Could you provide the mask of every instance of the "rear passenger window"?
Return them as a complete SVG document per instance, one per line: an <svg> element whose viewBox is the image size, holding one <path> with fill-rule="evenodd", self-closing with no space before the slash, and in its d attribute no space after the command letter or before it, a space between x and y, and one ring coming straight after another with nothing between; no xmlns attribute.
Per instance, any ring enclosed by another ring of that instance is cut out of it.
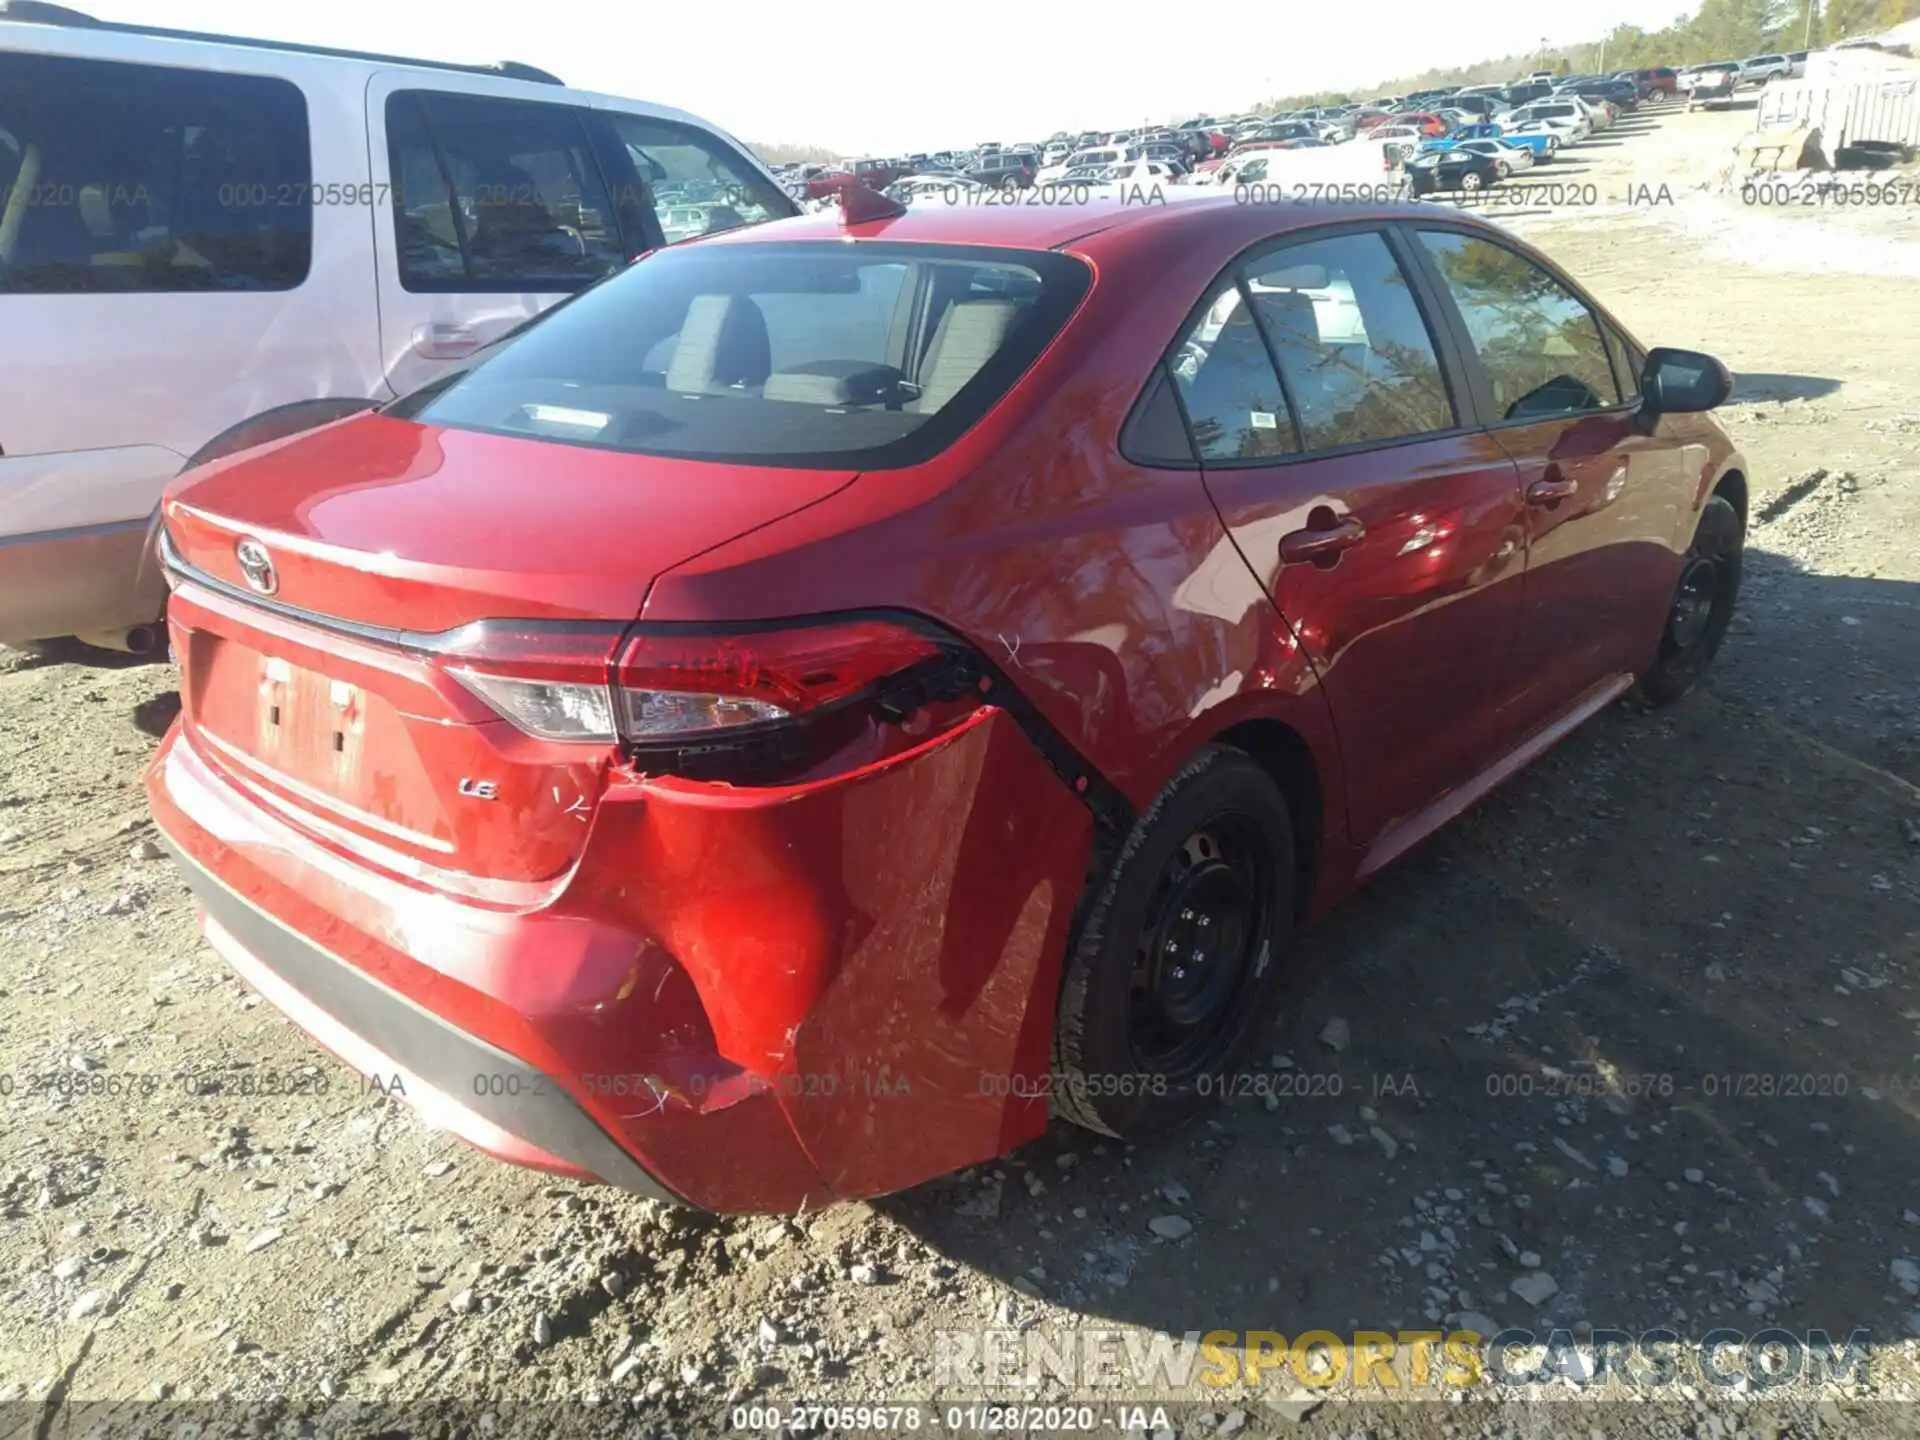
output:
<svg viewBox="0 0 1920 1440"><path fill-rule="evenodd" d="M1485 371L1497 412L1502 420L1531 419L1603 409L1620 403L1621 396L1598 321L1590 309L1544 270L1504 246L1456 232L1421 231L1420 238L1432 256L1464 322Z"/></svg>
<svg viewBox="0 0 1920 1440"><path fill-rule="evenodd" d="M1195 449L1203 460L1220 461L1261 459L1296 453L1298 448L1283 394L1259 329L1237 285L1217 286L1212 300L1177 343L1168 363L1189 422Z"/></svg>
<svg viewBox="0 0 1920 1440"><path fill-rule="evenodd" d="M1173 384L1163 367L1156 367L1153 381L1130 416L1121 435L1120 448L1124 457L1140 465L1192 467L1196 459L1190 437L1173 392Z"/></svg>
<svg viewBox="0 0 1920 1440"><path fill-rule="evenodd" d="M400 276L404 289L417 292L563 292L576 290L620 267L626 259L618 227L580 115L568 106L405 90L388 97L387 126Z"/></svg>
<svg viewBox="0 0 1920 1440"><path fill-rule="evenodd" d="M1432 338L1386 241L1377 233L1356 233L1285 247L1243 267L1243 278L1275 354L1308 451L1395 440L1453 428L1457 423Z"/></svg>
<svg viewBox="0 0 1920 1440"><path fill-rule="evenodd" d="M305 100L297 87L280 79L14 53L0 59L0 293L280 291L296 288L308 274L311 251L311 169Z"/></svg>

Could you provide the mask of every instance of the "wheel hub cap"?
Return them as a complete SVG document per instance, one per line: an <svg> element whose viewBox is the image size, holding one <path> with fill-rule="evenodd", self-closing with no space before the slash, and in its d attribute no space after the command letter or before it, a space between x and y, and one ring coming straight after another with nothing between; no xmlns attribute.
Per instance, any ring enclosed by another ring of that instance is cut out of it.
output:
<svg viewBox="0 0 1920 1440"><path fill-rule="evenodd" d="M1717 573L1713 560L1697 556L1689 562L1683 574L1669 620L1669 634L1675 647L1686 648L1697 642L1706 631L1711 617L1717 582Z"/></svg>
<svg viewBox="0 0 1920 1440"><path fill-rule="evenodd" d="M1181 1072L1202 1064L1232 1029L1235 1014L1260 968L1257 959L1272 907L1270 857L1253 828L1235 817L1194 831L1170 859L1155 886L1155 897L1143 924L1134 976L1130 1038L1142 1066Z"/></svg>
<svg viewBox="0 0 1920 1440"><path fill-rule="evenodd" d="M1175 1026L1191 1027L1208 1023L1233 988L1250 900L1243 878L1222 860L1210 858L1187 872L1177 887L1156 935L1157 994L1164 1016Z"/></svg>

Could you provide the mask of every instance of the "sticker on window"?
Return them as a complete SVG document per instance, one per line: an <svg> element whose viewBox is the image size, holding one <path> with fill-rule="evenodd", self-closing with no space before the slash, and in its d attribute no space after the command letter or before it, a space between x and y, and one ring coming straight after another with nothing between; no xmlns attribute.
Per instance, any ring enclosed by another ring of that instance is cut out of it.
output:
<svg viewBox="0 0 1920 1440"><path fill-rule="evenodd" d="M1250 412L1252 428L1272 430L1277 429L1277 419L1274 413L1267 412Z"/></svg>

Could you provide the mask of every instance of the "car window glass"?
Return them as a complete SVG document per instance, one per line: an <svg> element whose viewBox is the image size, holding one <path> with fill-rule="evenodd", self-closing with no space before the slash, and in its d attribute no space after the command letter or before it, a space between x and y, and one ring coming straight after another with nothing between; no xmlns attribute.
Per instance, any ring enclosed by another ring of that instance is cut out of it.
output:
<svg viewBox="0 0 1920 1440"><path fill-rule="evenodd" d="M1624 400L1637 401L1640 397L1640 382L1646 359L1644 351L1617 329L1608 326L1607 331L1620 393Z"/></svg>
<svg viewBox="0 0 1920 1440"><path fill-rule="evenodd" d="M730 244L668 247L543 314L447 383L399 401L386 413L438 425L645 453L758 464L881 469L922 462L949 444L1005 393L1065 322L1091 282L1087 265L1058 253L864 241L857 246Z"/></svg>
<svg viewBox="0 0 1920 1440"><path fill-rule="evenodd" d="M753 296L767 327L771 371L794 371L815 363L843 356L885 357L901 289L910 269L905 263L873 263L857 268L858 292L828 296L773 292Z"/></svg>
<svg viewBox="0 0 1920 1440"><path fill-rule="evenodd" d="M298 87L279 79L15 53L0 55L0 171L9 181L0 193L0 293L238 291L279 291L298 287L310 269L313 195L306 103Z"/></svg>
<svg viewBox="0 0 1920 1440"><path fill-rule="evenodd" d="M1272 345L1308 450L1389 440L1453 428L1456 421L1431 335L1383 236L1359 232L1286 247L1244 265L1243 276Z"/></svg>
<svg viewBox="0 0 1920 1440"><path fill-rule="evenodd" d="M636 115L610 112L603 115L633 162L641 180L650 187L668 244L789 214L792 208L782 203L776 190L744 157L728 149L717 138L671 122ZM866 175L887 168L884 162L868 162L857 169ZM681 212L670 226L665 211L671 207Z"/></svg>
<svg viewBox="0 0 1920 1440"><path fill-rule="evenodd" d="M1126 458L1143 465L1167 465L1191 467L1196 458L1191 438L1174 395L1173 384L1164 366L1157 366L1153 381L1123 428L1119 447Z"/></svg>
<svg viewBox="0 0 1920 1440"><path fill-rule="evenodd" d="M1432 256L1458 308L1485 371L1497 411L1504 420L1606 409L1620 401L1605 343L1594 314L1544 270L1504 246L1455 232L1421 231L1420 238Z"/></svg>
<svg viewBox="0 0 1920 1440"><path fill-rule="evenodd" d="M421 91L402 91L388 97L387 118L390 164L397 194L394 212L402 285L410 291L503 290L561 292L578 289L620 267L626 259L609 200L578 112L567 106Z"/></svg>
<svg viewBox="0 0 1920 1440"><path fill-rule="evenodd" d="M1297 453L1298 447L1281 387L1258 327L1236 284L1217 285L1208 303L1177 342L1168 361L1188 419L1196 451L1203 460L1225 461L1264 458Z"/></svg>
<svg viewBox="0 0 1920 1440"><path fill-rule="evenodd" d="M5 198L11 194L12 188L19 175L25 154L25 145L9 130L0 125L0 206L4 205Z"/></svg>

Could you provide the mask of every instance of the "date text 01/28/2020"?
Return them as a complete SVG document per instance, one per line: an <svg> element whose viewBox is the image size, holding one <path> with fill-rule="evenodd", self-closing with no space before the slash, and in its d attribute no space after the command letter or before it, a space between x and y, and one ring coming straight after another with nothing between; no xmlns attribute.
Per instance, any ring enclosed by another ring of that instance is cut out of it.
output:
<svg viewBox="0 0 1920 1440"><path fill-rule="evenodd" d="M677 1092L694 1100L741 1086L753 1094L771 1093L794 1099L831 1097L842 1093L870 1096L911 1095L912 1084L906 1075L870 1074L846 1076L830 1071L720 1079L698 1072L673 1080L644 1073L548 1075L544 1073L476 1072L469 1081L475 1096L540 1096L552 1093L585 1094L606 1097L663 1097Z"/></svg>
<svg viewBox="0 0 1920 1440"><path fill-rule="evenodd" d="M937 1406L914 1403L825 1405L793 1404L738 1405L729 1412L729 1429L743 1433L812 1433L821 1429L862 1433L913 1432L938 1429L967 1433L1089 1433L1113 1429L1124 1433L1164 1431L1169 1424L1165 1407L1148 1405L1122 1405L1112 1409L1084 1404L973 1403Z"/></svg>

